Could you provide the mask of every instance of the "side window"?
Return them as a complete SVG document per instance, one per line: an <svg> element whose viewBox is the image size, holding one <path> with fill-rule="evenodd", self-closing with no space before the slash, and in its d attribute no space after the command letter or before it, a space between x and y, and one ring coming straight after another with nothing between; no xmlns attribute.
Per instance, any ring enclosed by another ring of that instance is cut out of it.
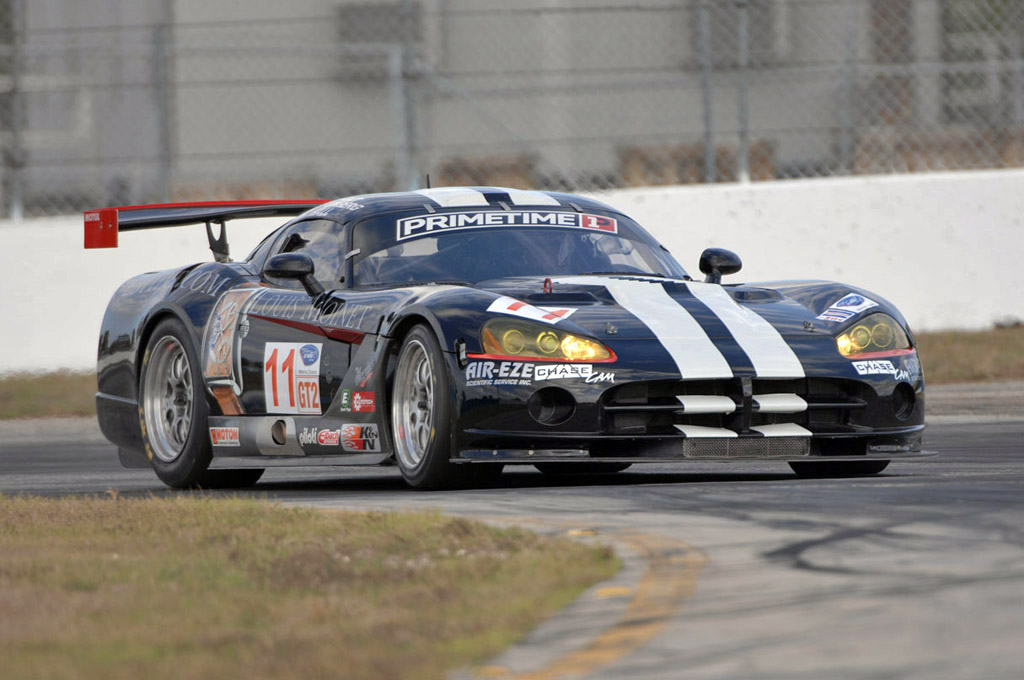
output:
<svg viewBox="0 0 1024 680"><path fill-rule="evenodd" d="M308 255L314 263L314 276L328 291L340 287L343 270L343 241L344 231L342 225L330 220L316 219L298 222L288 227L277 241L271 254L298 252ZM265 280L282 287L301 289L301 283L293 280L286 280L264 275Z"/></svg>

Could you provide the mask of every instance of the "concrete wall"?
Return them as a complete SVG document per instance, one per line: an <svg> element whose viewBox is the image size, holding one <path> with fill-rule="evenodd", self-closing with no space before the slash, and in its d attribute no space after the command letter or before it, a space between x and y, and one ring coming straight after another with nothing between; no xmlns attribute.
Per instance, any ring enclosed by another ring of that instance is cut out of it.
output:
<svg viewBox="0 0 1024 680"><path fill-rule="evenodd" d="M745 263L743 272L727 279L735 282L795 278L822 278L846 281L880 293L901 307L915 329L982 328L1007 318L1024 319L1024 265L1024 170L921 175L625 190L603 194L598 197L630 214L657 236L695 277L700 250L713 245L738 251ZM16 223L0 222L4 245L0 255L0 372L93 368L99 327L108 299L121 282L134 274L210 259L202 226L123 234L119 249L83 251L81 216ZM234 257L243 258L278 221L255 220L228 225Z"/></svg>

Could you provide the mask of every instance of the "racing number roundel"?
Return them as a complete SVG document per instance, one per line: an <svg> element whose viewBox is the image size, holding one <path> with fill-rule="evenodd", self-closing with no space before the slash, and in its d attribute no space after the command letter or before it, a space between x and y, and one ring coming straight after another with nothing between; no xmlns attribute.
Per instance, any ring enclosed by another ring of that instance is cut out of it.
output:
<svg viewBox="0 0 1024 680"><path fill-rule="evenodd" d="M319 388L319 372L322 343L293 343L269 342L265 344L264 359L264 393L267 413L322 414Z"/></svg>

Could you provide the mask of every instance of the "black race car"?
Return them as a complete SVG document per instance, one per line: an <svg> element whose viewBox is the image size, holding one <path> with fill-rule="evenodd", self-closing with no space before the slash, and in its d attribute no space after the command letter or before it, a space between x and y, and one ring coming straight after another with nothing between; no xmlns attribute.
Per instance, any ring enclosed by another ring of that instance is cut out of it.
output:
<svg viewBox="0 0 1024 680"><path fill-rule="evenodd" d="M118 231L205 223L215 261L133 277L114 294L104 318L99 342L97 411L100 424L127 466L150 466L170 487L239 486L255 483L265 467L287 465L397 465L409 485L428 488L485 483L509 464L531 464L545 472L614 472L640 462L763 459L787 461L800 476L877 474L893 459L920 456L924 420L924 376L906 320L892 305L873 293L836 282L805 281L723 285L720 277L740 270L740 259L728 251L708 248L700 258L704 281L694 281L660 244L630 218L602 202L567 194L476 186L357 196L330 202L192 203L105 209L84 214L86 247L116 247ZM229 261L224 229L226 219L294 215L241 262Z"/></svg>

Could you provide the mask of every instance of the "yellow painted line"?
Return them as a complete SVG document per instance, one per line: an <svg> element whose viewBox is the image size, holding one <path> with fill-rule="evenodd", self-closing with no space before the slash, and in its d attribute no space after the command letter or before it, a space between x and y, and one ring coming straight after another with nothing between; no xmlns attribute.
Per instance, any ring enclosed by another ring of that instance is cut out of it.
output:
<svg viewBox="0 0 1024 680"><path fill-rule="evenodd" d="M483 666L475 668L476 677L484 679L497 679L512 678L512 674L508 668L501 666Z"/></svg>
<svg viewBox="0 0 1024 680"><path fill-rule="evenodd" d="M646 564L643 576L635 589L624 586L610 586L596 591L600 598L603 592L634 596L620 620L605 630L585 646L566 654L539 670L511 675L480 675L481 668L475 669L479 678L507 678L511 680L555 680L584 678L632 654L656 637L681 610L685 602L695 592L698 575L708 560L701 551L681 541L658 535L622 532L605 534L630 545L642 555ZM501 519L530 523L552 525L534 518L503 518ZM492 672L509 670L499 666L484 667ZM596 531L574 534L569 530L568 535L594 535Z"/></svg>
<svg viewBox="0 0 1024 680"><path fill-rule="evenodd" d="M607 587L599 588L596 592L597 597L604 599L629 596L634 593L634 588L627 586L609 586Z"/></svg>
<svg viewBox="0 0 1024 680"><path fill-rule="evenodd" d="M593 529L570 529L565 534L571 537L590 536L597 535L597 531Z"/></svg>

